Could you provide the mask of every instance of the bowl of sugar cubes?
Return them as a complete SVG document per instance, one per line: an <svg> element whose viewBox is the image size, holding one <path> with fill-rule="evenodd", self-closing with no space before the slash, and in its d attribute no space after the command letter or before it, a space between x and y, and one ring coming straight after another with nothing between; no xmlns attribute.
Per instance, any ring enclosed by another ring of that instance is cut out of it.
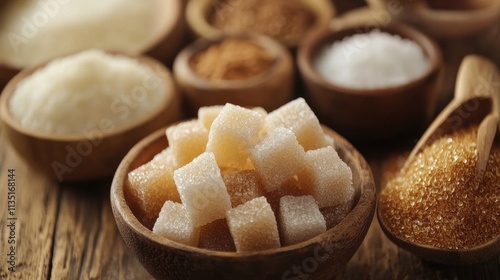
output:
<svg viewBox="0 0 500 280"><path fill-rule="evenodd" d="M331 127L351 141L359 142L381 141L406 134L420 132L431 120L439 100L439 93L442 77L443 62L441 53L435 42L417 29L401 23L392 23L387 25L362 25L346 26L336 30L325 30L310 37L300 47L298 53L298 66L306 88L305 94L321 122Z"/></svg>
<svg viewBox="0 0 500 280"><path fill-rule="evenodd" d="M150 135L134 146L120 163L112 182L110 199L116 223L125 243L152 276L158 279L295 279L306 276L310 279L330 279L344 267L360 246L372 221L375 207L376 190L371 170L363 157L347 140L329 128L321 124L305 100L299 97L269 113L261 107L245 108L230 103L200 108L196 118L173 124Z"/></svg>

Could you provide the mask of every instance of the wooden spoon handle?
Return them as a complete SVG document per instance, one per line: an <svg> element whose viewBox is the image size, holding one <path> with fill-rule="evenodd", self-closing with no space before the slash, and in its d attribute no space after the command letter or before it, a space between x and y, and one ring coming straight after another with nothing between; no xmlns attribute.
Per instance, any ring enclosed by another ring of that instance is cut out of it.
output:
<svg viewBox="0 0 500 280"><path fill-rule="evenodd" d="M460 101L464 101L476 96L493 96L498 94L498 89L500 86L500 76L497 68L495 64L486 58L476 55L467 55L462 61L458 71L455 91L454 100Z"/></svg>
<svg viewBox="0 0 500 280"><path fill-rule="evenodd" d="M477 178L481 179L486 168L488 161L493 142L497 131L498 122L498 118L493 114L489 114L481 123L479 127L477 137L477 141L478 159L476 165L477 174Z"/></svg>
<svg viewBox="0 0 500 280"><path fill-rule="evenodd" d="M405 167L414 158L427 143L445 123L451 114L454 112L467 101L478 96L491 98L495 90L494 85L500 81L498 70L496 66L487 59L476 55L467 55L462 61L459 68L455 89L455 94L453 99L441 112L430 125L418 141L411 152L405 164Z"/></svg>

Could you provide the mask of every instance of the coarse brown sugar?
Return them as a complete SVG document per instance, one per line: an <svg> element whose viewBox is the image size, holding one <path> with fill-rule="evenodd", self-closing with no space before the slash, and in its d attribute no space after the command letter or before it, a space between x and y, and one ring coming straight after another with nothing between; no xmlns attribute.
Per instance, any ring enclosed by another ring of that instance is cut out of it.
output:
<svg viewBox="0 0 500 280"><path fill-rule="evenodd" d="M241 80L250 78L258 75L270 69L275 61L274 55L258 44L246 39L228 39L210 46L206 49L200 51L193 56L189 62L190 66L196 74L204 78L215 81L226 80Z"/></svg>
<svg viewBox="0 0 500 280"><path fill-rule="evenodd" d="M473 126L456 131L437 140L421 152L398 176L388 183L380 197L379 206L379 212L387 227L396 235L411 242L449 249L465 249L483 244L500 235L500 147L498 143L492 148L485 173L479 184L473 183L480 179L476 176L477 149L476 140L478 126Z"/></svg>
<svg viewBox="0 0 500 280"><path fill-rule="evenodd" d="M314 17L311 11L299 0L244 0L228 1L222 0L215 10L210 19L210 23L217 28L227 32L234 32L249 31L258 33L272 37L281 40L294 40L306 33L314 22Z"/></svg>

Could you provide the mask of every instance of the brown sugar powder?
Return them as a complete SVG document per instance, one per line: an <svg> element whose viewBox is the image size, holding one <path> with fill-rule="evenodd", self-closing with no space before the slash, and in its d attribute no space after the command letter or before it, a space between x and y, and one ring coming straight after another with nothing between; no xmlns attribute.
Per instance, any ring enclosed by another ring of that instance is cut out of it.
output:
<svg viewBox="0 0 500 280"><path fill-rule="evenodd" d="M296 39L304 34L311 27L314 22L314 15L305 5L298 0L224 0L219 1L214 12L209 20L213 26L226 32L232 32L251 31L275 38L284 41Z"/></svg>
<svg viewBox="0 0 500 280"><path fill-rule="evenodd" d="M432 144L424 149L406 169L389 183L381 194L379 204L379 214L391 231L398 236L409 241L449 249L464 249L483 244L500 235L500 145L496 144L491 151L487 167L483 177L479 184L473 184L478 179L475 174L475 167L477 160L477 151L476 138L478 126L459 130L437 140Z"/></svg>
<svg viewBox="0 0 500 280"><path fill-rule="evenodd" d="M213 45L197 53L191 58L190 63L191 68L200 76L207 79L215 81L226 80L241 80L250 78L258 75L266 71L271 68L275 61L273 54L257 44L251 41L242 39L229 39Z"/></svg>

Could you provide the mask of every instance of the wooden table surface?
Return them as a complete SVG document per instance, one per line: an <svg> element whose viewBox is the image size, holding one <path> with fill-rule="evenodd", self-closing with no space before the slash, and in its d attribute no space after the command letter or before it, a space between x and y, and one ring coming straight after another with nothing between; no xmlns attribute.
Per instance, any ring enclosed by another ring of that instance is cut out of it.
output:
<svg viewBox="0 0 500 280"><path fill-rule="evenodd" d="M126 247L116 226L111 210L109 199L110 180L79 185L71 184L59 184L48 180L26 165L5 142L0 129L0 245L0 279L153 279ZM381 230L376 218L374 218L370 229L362 245L345 268L335 279L500 279L500 255L483 264L465 267L450 267L427 262L397 247L387 239ZM379 190L394 172L415 140L410 139L390 148L380 147L362 150L371 167ZM11 193L15 195L15 213L7 212L7 202L9 175L14 174L8 170L15 170L15 192ZM10 240L15 240L15 272L9 271L10 245ZM11 232L9 225L15 224L15 231Z"/></svg>

